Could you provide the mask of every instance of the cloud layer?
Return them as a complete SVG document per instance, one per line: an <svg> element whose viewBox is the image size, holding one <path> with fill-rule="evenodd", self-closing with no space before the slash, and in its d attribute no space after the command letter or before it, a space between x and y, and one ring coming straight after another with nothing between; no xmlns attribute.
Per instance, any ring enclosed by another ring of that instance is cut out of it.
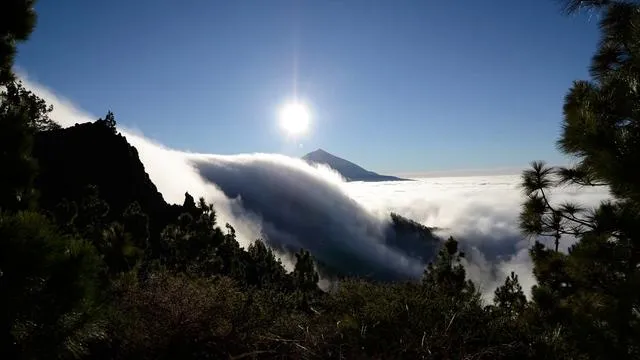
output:
<svg viewBox="0 0 640 360"><path fill-rule="evenodd" d="M189 156L204 179L214 184L237 205L231 208L234 218L249 217L261 228L263 237L274 247L294 250L305 248L326 265L343 273L351 272L355 275L373 275L378 278L415 278L422 272L423 265L419 260L410 258L386 245L386 240L391 227L389 215L382 217L375 216L347 194L342 179L334 172L322 167L311 167L301 160L279 155L267 154L253 154L249 155L223 156Z"/></svg>
<svg viewBox="0 0 640 360"><path fill-rule="evenodd" d="M533 283L530 260L527 251L531 243L517 232L517 218L523 198L518 188L519 177L514 175L437 178L427 178L412 182L346 183L335 172L323 167L312 167L298 159L272 154L250 154L227 156L188 153L169 149L132 130L118 128L136 148L147 172L167 201L175 203L182 202L185 190L214 203L220 222L233 224L243 247L258 238L265 238L276 248L306 248L330 267L341 268L357 267L368 273L378 272L400 278L417 278L422 273L423 262L388 246L385 241L389 234L389 212L393 211L429 226L438 227L441 236L453 235L462 243L468 255L466 266L470 276L488 296L510 271L515 271L527 291ZM53 119L64 126L95 120L95 116L88 115L51 91L26 79L25 84L54 106ZM558 200L577 200L587 205L595 205L608 195L601 190L579 191L568 187L555 194ZM282 256L285 265L291 269L292 264L288 256Z"/></svg>
<svg viewBox="0 0 640 360"><path fill-rule="evenodd" d="M414 182L400 183L361 183L347 184L347 192L371 211L382 213L392 211L405 215L428 226L439 227L441 236L453 236L460 241L467 254L467 269L469 277L478 284L484 294L492 294L496 286L502 283L507 275L513 270L518 275L523 286L527 291L534 283L531 263L528 252L533 240L525 238L518 230L518 218L520 206L524 199L519 187L520 179L519 175L501 175L496 176L445 177L439 178L424 178ZM601 188L586 188L564 187L552 193L552 199L556 202L576 201L587 206L594 206L608 197L608 192ZM566 249L570 244L566 242L562 245Z"/></svg>

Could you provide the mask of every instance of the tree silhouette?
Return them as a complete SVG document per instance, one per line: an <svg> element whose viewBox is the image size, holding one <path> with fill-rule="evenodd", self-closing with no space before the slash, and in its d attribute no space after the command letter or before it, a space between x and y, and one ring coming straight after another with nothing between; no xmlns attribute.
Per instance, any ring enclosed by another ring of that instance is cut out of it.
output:
<svg viewBox="0 0 640 360"><path fill-rule="evenodd" d="M603 12L600 22L601 40L590 66L591 81L575 81L565 98L563 129L558 145L563 152L574 157L576 165L570 168L550 167L541 162L533 162L531 170L524 171L522 184L527 198L520 217L521 228L533 237L549 236L555 239L554 250L548 250L538 242L531 251L538 285L533 288L533 299L550 332L563 330L562 340L575 351L574 356L629 358L640 356L640 348L634 340L640 337L640 222L640 109L637 105L640 101L640 30L640 7L636 1L571 1L566 3L568 11L575 12L582 6L588 6ZM554 203L551 194L554 187L565 186L607 186L614 197L592 209L573 203ZM561 238L572 244L567 254L559 252Z"/></svg>
<svg viewBox="0 0 640 360"><path fill-rule="evenodd" d="M116 133L116 122L114 113L112 111L108 111L104 119L101 118L96 121L96 124L103 126L111 131L111 132Z"/></svg>
<svg viewBox="0 0 640 360"><path fill-rule="evenodd" d="M0 208L7 210L25 209L32 205L35 198L33 187L37 166L36 161L32 158L33 136L35 132L57 128L56 124L51 121L48 116L52 109L45 102L30 91L26 90L20 82L11 82L5 84L0 93L0 168L7 169L0 178Z"/></svg>
<svg viewBox="0 0 640 360"><path fill-rule="evenodd" d="M312 256L309 252L301 248L300 251L295 254L296 260L293 276L294 283L296 287L306 293L316 290L319 279L319 277L316 271Z"/></svg>
<svg viewBox="0 0 640 360"><path fill-rule="evenodd" d="M499 310L505 313L510 317L517 317L522 313L526 305L527 301L526 297L518 280L518 276L513 272L511 272L510 276L507 277L504 284L500 287L496 289L494 301Z"/></svg>
<svg viewBox="0 0 640 360"><path fill-rule="evenodd" d="M441 294L447 297L451 297L456 298L460 301L465 301L476 295L476 291L472 282L466 279L466 272L461 262L464 257L464 253L460 252L458 248L458 242L451 236L443 245L436 258L435 262L429 263L424 272L422 280L423 285L430 289L435 293Z"/></svg>
<svg viewBox="0 0 640 360"><path fill-rule="evenodd" d="M0 168L5 169L0 180L0 209L8 210L23 209L33 205L34 195L32 187L37 163L31 158L32 136L34 131L40 130L39 125L47 123L52 124L46 115L51 111L41 99L25 89L21 83L16 81L12 70L17 43L26 40L32 32L35 25L36 15L33 9L34 0L7 0L0 3L0 90L0 147Z"/></svg>
<svg viewBox="0 0 640 360"><path fill-rule="evenodd" d="M0 5L0 85L5 85L15 79L12 68L16 51L16 47L17 43L27 40L34 28L36 21L36 14L33 8L35 0L4 0Z"/></svg>
<svg viewBox="0 0 640 360"><path fill-rule="evenodd" d="M82 338L104 335L99 328L89 329L85 327L87 319L86 313L92 310L92 304L96 299L99 284L98 277L102 270L102 263L95 250L88 242L61 233L42 215L31 212L20 212L13 215L0 213L0 309L0 357L8 359L15 358L36 358L69 356L75 351L86 350Z"/></svg>
<svg viewBox="0 0 640 360"><path fill-rule="evenodd" d="M278 286L282 287L287 285L287 273L280 260L276 258L274 253L262 240L257 240L249 246L247 250L249 261L246 275L248 284L260 287Z"/></svg>

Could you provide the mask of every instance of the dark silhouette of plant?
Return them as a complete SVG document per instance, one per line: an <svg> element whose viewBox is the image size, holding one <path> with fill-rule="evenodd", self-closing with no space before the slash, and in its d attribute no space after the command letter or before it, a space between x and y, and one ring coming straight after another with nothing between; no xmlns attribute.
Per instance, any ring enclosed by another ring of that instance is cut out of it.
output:
<svg viewBox="0 0 640 360"><path fill-rule="evenodd" d="M30 91L26 90L20 82L9 82L4 85L0 92L0 167L11 171L4 171L0 181L0 208L7 210L25 209L34 205L35 197L33 186L37 168L37 162L31 157L34 134L38 131L53 129L58 127L47 117L52 108Z"/></svg>
<svg viewBox="0 0 640 360"><path fill-rule="evenodd" d="M116 127L116 122L114 113L112 111L108 111L104 119L99 119L96 121L96 125L103 126L110 131L115 134L117 132Z"/></svg>
<svg viewBox="0 0 640 360"><path fill-rule="evenodd" d="M478 295L472 282L466 279L466 272L461 262L465 254L458 251L458 244L456 240L450 237L443 245L435 261L429 264L426 269L422 281L423 285L433 291L448 297L457 298L457 301L466 301Z"/></svg>
<svg viewBox="0 0 640 360"><path fill-rule="evenodd" d="M259 239L248 247L247 252L248 258L246 272L246 280L248 284L259 288L274 287L283 290L291 286L291 280L280 260L276 258L274 251Z"/></svg>
<svg viewBox="0 0 640 360"><path fill-rule="evenodd" d="M5 0L0 5L0 86L5 85L15 80L15 76L12 69L16 52L16 45L20 42L27 40L35 27L36 19L36 14L33 8L35 0Z"/></svg>
<svg viewBox="0 0 640 360"><path fill-rule="evenodd" d="M541 162L533 162L532 169L523 173L523 187L528 198L521 213L521 228L532 236L552 236L555 240L554 250L550 250L538 243L531 251L538 283L533 290L533 300L548 332L556 332L566 351L575 357L606 358L637 358L640 354L640 348L634 339L640 338L640 216L640 116L637 105L640 101L638 89L640 49L640 7L636 1L569 1L568 11L576 11L583 5L601 10L601 41L590 66L591 81L575 81L565 99L563 131L558 143L561 150L577 160L573 168L550 167ZM551 194L554 187L565 186L607 186L614 197L591 210L575 203L554 203ZM562 238L570 245L567 253L559 253Z"/></svg>
<svg viewBox="0 0 640 360"><path fill-rule="evenodd" d="M518 276L513 272L511 272L510 276L506 278L505 283L495 291L494 303L498 310L502 312L507 316L511 318L516 318L522 314L527 304L527 299L518 280Z"/></svg>
<svg viewBox="0 0 640 360"><path fill-rule="evenodd" d="M88 350L87 345L90 341L99 340L105 335L99 322L91 321L98 292L98 279L103 267L101 260L93 247L86 241L60 233L44 216L31 212L20 212L15 214L0 213L0 309L0 357L8 359L21 357L34 358L81 355Z"/></svg>

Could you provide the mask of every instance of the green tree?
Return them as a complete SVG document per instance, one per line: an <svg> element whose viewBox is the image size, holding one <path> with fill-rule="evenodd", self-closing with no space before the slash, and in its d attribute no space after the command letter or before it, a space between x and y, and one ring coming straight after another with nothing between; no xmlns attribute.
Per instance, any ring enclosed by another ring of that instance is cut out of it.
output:
<svg viewBox="0 0 640 360"><path fill-rule="evenodd" d="M518 276L513 272L511 272L510 276L507 277L504 284L495 291L494 303L499 310L510 317L517 317L523 312L527 303L526 297L518 280Z"/></svg>
<svg viewBox="0 0 640 360"><path fill-rule="evenodd" d="M474 285L471 281L466 279L466 272L461 262L464 257L464 253L460 252L458 248L458 242L451 236L443 245L438 254L435 261L429 264L425 270L422 281L423 285L436 293L452 298L456 298L456 301L467 301L474 298L478 295Z"/></svg>
<svg viewBox="0 0 640 360"><path fill-rule="evenodd" d="M76 356L86 352L91 341L98 340L104 336L104 329L93 318L99 287L98 278L104 266L94 248L86 241L62 234L42 215L31 212L20 212L12 215L0 212L0 309L0 357L4 359L23 358L51 358L59 356Z"/></svg>
<svg viewBox="0 0 640 360"><path fill-rule="evenodd" d="M575 159L576 166L568 168L547 166L542 162L534 162L532 168L523 174L523 187L527 196L520 219L523 231L537 238L548 236L554 238L554 250L547 249L539 243L531 250L535 275L538 281L532 292L534 302L550 332L561 334L562 342L571 348L575 356L588 356L592 358L636 358L640 356L640 348L636 340L640 337L640 167L640 92L638 85L640 78L640 7L636 1L567 1L567 11L574 12L586 7L600 11L601 40L590 66L591 81L575 81L565 98L563 128L558 144L561 150ZM612 199L594 208L587 208L579 204L553 202L552 192L554 188L565 185L580 186L606 186L611 190ZM559 252L561 240L572 244L566 254Z"/></svg>
<svg viewBox="0 0 640 360"><path fill-rule="evenodd" d="M48 115L52 110L44 101L28 90L19 82L14 82L5 83L0 93L0 168L7 170L0 179L0 208L7 210L25 209L32 205L35 198L33 186L37 168L37 164L31 155L33 143L33 136L36 131L48 130L58 127L51 120Z"/></svg>
<svg viewBox="0 0 640 360"><path fill-rule="evenodd" d="M112 111L108 111L104 119L100 118L101 119L96 120L96 124L101 125L105 127L114 133L116 133L116 122L114 113Z"/></svg>
<svg viewBox="0 0 640 360"><path fill-rule="evenodd" d="M32 186L35 175L36 163L31 157L32 139L33 132L53 126L48 117L51 108L46 106L43 100L24 88L21 82L15 80L15 76L12 70L17 44L28 39L35 25L36 15L33 7L35 0L7 0L0 3L0 158L0 168L5 170L0 178L0 209L8 210L24 209L33 204L34 194Z"/></svg>
<svg viewBox="0 0 640 360"><path fill-rule="evenodd" d="M248 246L247 252L249 261L248 262L246 278L249 285L254 285L258 287L270 287L282 288L287 287L289 278L285 269L279 259L277 259L273 251L261 240L258 240Z"/></svg>
<svg viewBox="0 0 640 360"><path fill-rule="evenodd" d="M302 249L297 253L295 254L296 262L292 275L293 285L298 297L299 305L305 310L309 310L312 301L314 297L314 292L318 290L318 286L319 276L315 268L313 258L307 250Z"/></svg>
<svg viewBox="0 0 640 360"><path fill-rule="evenodd" d="M317 289L317 284L319 280L319 276L315 269L315 265L313 261L313 258L309 252L301 248L300 251L295 254L296 259L296 263L292 274L295 287L306 293L311 292Z"/></svg>
<svg viewBox="0 0 640 360"><path fill-rule="evenodd" d="M107 202L100 197L99 190L95 185L88 185L83 191L82 199L80 200L80 204L78 214L75 220L75 225L78 232L85 238L94 241L100 241L102 238L102 233L107 227L109 222L107 218L110 208Z"/></svg>
<svg viewBox="0 0 640 360"><path fill-rule="evenodd" d="M134 202L125 209L123 216L123 220L124 231L130 234L135 242L135 246L141 249L146 249L149 245L150 232L149 229L149 216L143 212L138 202Z"/></svg>
<svg viewBox="0 0 640 360"><path fill-rule="evenodd" d="M4 0L0 5L0 85L5 85L15 79L12 69L16 52L16 45L20 42L27 40L35 27L36 19L36 14L33 7L35 2L34 0Z"/></svg>
<svg viewBox="0 0 640 360"><path fill-rule="evenodd" d="M136 240L133 234L129 233L123 224L116 222L112 222L103 228L101 234L100 238L95 241L95 245L103 258L107 266L109 274L117 274L131 270L141 259L143 251L139 248L135 246L135 242L138 242L142 240Z"/></svg>

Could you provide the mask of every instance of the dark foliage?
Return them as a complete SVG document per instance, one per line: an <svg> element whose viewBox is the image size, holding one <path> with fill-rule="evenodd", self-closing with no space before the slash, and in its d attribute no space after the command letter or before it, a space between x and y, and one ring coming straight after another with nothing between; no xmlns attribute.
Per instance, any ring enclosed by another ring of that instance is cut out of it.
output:
<svg viewBox="0 0 640 360"><path fill-rule="evenodd" d="M86 241L60 233L44 216L31 212L20 212L15 214L0 213L0 299L0 332L0 357L10 359L20 355L29 358L49 357L53 354L62 356L79 355L85 352L87 343L105 337L100 322L94 315L92 306L97 299L99 273L103 272L103 265L95 249Z"/></svg>
<svg viewBox="0 0 640 360"><path fill-rule="evenodd" d="M463 255L453 237L442 243L437 257L427 266L421 282L386 283L344 278L334 282L329 291L320 291L318 265L308 251L296 248L294 271L288 272L271 248L259 240L243 250L231 225L219 226L213 206L186 193L183 205L168 205L148 177L136 151L117 131L113 112L93 123L60 129L48 119L49 106L15 81L11 69L16 42L27 39L35 20L31 1L8 0L0 3L0 81L3 86L0 108L0 168L10 170L0 180L0 359L86 358L121 359L521 359L640 359L640 178L637 171L639 147L637 96L640 10L635 2L597 1L569 1L567 10L573 12L583 5L601 10L603 39L591 67L593 81L576 82L567 96L561 149L577 158L577 167L557 169L538 161L522 176L526 199L520 219L523 232L536 237L550 236L556 241L552 250L537 242L530 251L537 283L528 302L514 272L495 292L494 302L487 306L465 272ZM611 187L615 198L593 209L552 202L551 189L566 184ZM389 244L405 250L424 239L434 239L430 230L394 214L392 220L397 237L389 237ZM413 248L415 255L432 250L433 243ZM565 242L574 242L567 253L561 251ZM416 227L423 236L413 239Z"/></svg>
<svg viewBox="0 0 640 360"><path fill-rule="evenodd" d="M4 0L0 5L0 85L4 85L11 82L15 79L12 69L14 59L16 52L16 47L17 43L27 40L34 28L36 21L36 14L33 8L35 0Z"/></svg>
<svg viewBox="0 0 640 360"><path fill-rule="evenodd" d="M45 102L23 86L21 82L8 82L0 92L0 167L11 171L4 171L0 179L0 208L12 210L25 209L34 205L36 197L33 187L34 178L36 174L37 164L31 155L34 134L39 131L58 128L49 118L48 115L52 109Z"/></svg>
<svg viewBox="0 0 640 360"><path fill-rule="evenodd" d="M555 334L551 349L560 350L572 358L609 358L624 359L640 357L640 347L637 341L640 337L640 174L640 123L638 83L640 79L640 28L640 5L634 1L570 1L568 9L575 12L583 5L601 10L601 40L590 67L592 81L575 81L565 98L563 131L558 143L561 150L575 158L577 165L572 168L552 168L541 162L534 162L532 168L523 174L523 187L528 198L521 213L521 228L532 236L552 236L555 240L555 248L551 250L538 243L531 250L537 284L533 290L532 314L542 333ZM586 208L578 204L554 202L551 195L553 188L566 185L581 186L607 186L614 197L594 208ZM567 253L558 252L561 241L572 243Z"/></svg>
<svg viewBox="0 0 640 360"><path fill-rule="evenodd" d="M73 238L80 238L94 252L100 271L93 271L93 285L100 289L82 309L84 330L74 336L85 335L74 348L74 356L114 358L302 358L444 358L448 357L507 358L527 349L525 333L512 324L517 311L496 311L484 307L474 285L466 279L456 241L451 239L444 244L438 257L426 270L423 283L390 284L342 280L329 293L318 289L319 276L312 255L303 249L295 254L296 263L292 272L287 272L273 250L259 240L245 249L240 248L234 229L228 224L221 228L211 205L186 193L183 205L167 205L149 179L133 148L102 121L63 129L54 129L36 134L36 153L42 169L36 180L41 197L41 208L47 215L52 228ZM395 215L395 226L408 232L412 222ZM80 170L76 165L81 159L91 160ZM6 341L15 343L15 332L10 332ZM66 354L70 351L57 347L58 354ZM27 354L23 348L16 348L18 353ZM517 289L517 279L509 285ZM90 151L76 151L84 146Z"/></svg>

